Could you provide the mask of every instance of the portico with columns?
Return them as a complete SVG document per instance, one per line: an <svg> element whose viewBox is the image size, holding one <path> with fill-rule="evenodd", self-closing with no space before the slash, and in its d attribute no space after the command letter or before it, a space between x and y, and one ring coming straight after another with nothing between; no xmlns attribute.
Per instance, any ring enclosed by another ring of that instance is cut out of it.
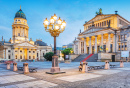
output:
<svg viewBox="0 0 130 88"><path fill-rule="evenodd" d="M79 41L78 40L79 44L79 53L77 54L96 54L100 51L102 51L108 53L116 52L115 49L116 42L115 41L115 31L114 31L111 29L106 30L105 28L105 31L101 32L102 31L95 31L92 33L88 33L84 32L78 35L82 35L78 37ZM96 30L96 28L92 29L90 30ZM101 50L101 46L103 49L104 50Z"/></svg>

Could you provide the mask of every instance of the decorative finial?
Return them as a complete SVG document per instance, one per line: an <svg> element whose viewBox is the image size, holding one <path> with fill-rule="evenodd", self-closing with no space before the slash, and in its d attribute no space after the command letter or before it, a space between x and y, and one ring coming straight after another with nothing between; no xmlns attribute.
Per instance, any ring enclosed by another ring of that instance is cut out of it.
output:
<svg viewBox="0 0 130 88"><path fill-rule="evenodd" d="M81 30L80 28L80 32L81 34Z"/></svg>
<svg viewBox="0 0 130 88"><path fill-rule="evenodd" d="M115 11L116 16L118 13L117 12L119 11Z"/></svg>
<svg viewBox="0 0 130 88"><path fill-rule="evenodd" d="M3 35L2 37L2 42L3 40Z"/></svg>
<svg viewBox="0 0 130 88"><path fill-rule="evenodd" d="M21 4L20 6L20 11L21 9Z"/></svg>

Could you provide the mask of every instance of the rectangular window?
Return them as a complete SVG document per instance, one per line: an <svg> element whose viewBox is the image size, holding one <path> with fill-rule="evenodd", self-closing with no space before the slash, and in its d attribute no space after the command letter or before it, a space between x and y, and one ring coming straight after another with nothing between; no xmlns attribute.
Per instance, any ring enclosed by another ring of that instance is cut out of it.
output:
<svg viewBox="0 0 130 88"><path fill-rule="evenodd" d="M35 53L35 51L32 52Z"/></svg>
<svg viewBox="0 0 130 88"><path fill-rule="evenodd" d="M22 50L19 51L22 52Z"/></svg>
<svg viewBox="0 0 130 88"><path fill-rule="evenodd" d="M127 35L125 33L124 38L124 40L127 41Z"/></svg>
<svg viewBox="0 0 130 88"><path fill-rule="evenodd" d="M17 55L16 54L15 59L17 59Z"/></svg>
<svg viewBox="0 0 130 88"><path fill-rule="evenodd" d="M29 56L29 59L31 59L31 56Z"/></svg>
<svg viewBox="0 0 130 88"><path fill-rule="evenodd" d="M122 36L118 35L118 41L121 41L121 37Z"/></svg>
<svg viewBox="0 0 130 88"><path fill-rule="evenodd" d="M33 59L35 59L35 56L33 56Z"/></svg>
<svg viewBox="0 0 130 88"><path fill-rule="evenodd" d="M38 54L37 52L37 56L38 58Z"/></svg>
<svg viewBox="0 0 130 88"><path fill-rule="evenodd" d="M17 50L14 51L17 52Z"/></svg>
<svg viewBox="0 0 130 88"><path fill-rule="evenodd" d="M98 26L99 28L99 24L98 22Z"/></svg>
<svg viewBox="0 0 130 88"><path fill-rule="evenodd" d="M119 43L118 46L118 50L121 50L121 43Z"/></svg>
<svg viewBox="0 0 130 88"><path fill-rule="evenodd" d="M10 52L10 50L7 51Z"/></svg>
<svg viewBox="0 0 130 88"><path fill-rule="evenodd" d="M28 52L31 53L31 51Z"/></svg>
<svg viewBox="0 0 130 88"><path fill-rule="evenodd" d="M100 28L101 26L101 21L100 23Z"/></svg>
<svg viewBox="0 0 130 88"><path fill-rule="evenodd" d="M20 55L20 59L22 59L22 55Z"/></svg>
<svg viewBox="0 0 130 88"><path fill-rule="evenodd" d="M127 43L123 44L125 45L125 50L127 50Z"/></svg>
<svg viewBox="0 0 130 88"><path fill-rule="evenodd" d="M102 28L104 26L102 21Z"/></svg>
<svg viewBox="0 0 130 88"><path fill-rule="evenodd" d="M123 48L124 44L123 42L122 45L122 50L124 50L124 46Z"/></svg>
<svg viewBox="0 0 130 88"><path fill-rule="evenodd" d="M9 54L8 59L10 59L10 55Z"/></svg>

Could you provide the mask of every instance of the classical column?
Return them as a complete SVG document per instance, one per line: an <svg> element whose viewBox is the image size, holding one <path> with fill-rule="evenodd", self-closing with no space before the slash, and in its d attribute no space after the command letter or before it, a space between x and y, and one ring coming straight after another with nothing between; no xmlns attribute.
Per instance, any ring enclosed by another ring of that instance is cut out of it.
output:
<svg viewBox="0 0 130 88"><path fill-rule="evenodd" d="M86 51L86 36L84 39L84 54L88 53Z"/></svg>
<svg viewBox="0 0 130 88"><path fill-rule="evenodd" d="M29 60L29 49L27 49L27 60Z"/></svg>
<svg viewBox="0 0 130 88"><path fill-rule="evenodd" d="M40 51L41 53L41 50L39 50L39 60L42 58L40 57L41 55Z"/></svg>
<svg viewBox="0 0 130 88"><path fill-rule="evenodd" d="M102 34L101 37L101 45L103 49L103 38L104 34Z"/></svg>
<svg viewBox="0 0 130 88"><path fill-rule="evenodd" d="M95 37L95 54L97 54L97 34Z"/></svg>
<svg viewBox="0 0 130 88"><path fill-rule="evenodd" d="M12 54L12 58L15 59L15 48L12 48L12 52L13 50Z"/></svg>
<svg viewBox="0 0 130 88"><path fill-rule="evenodd" d="M8 59L8 49L6 49L6 59Z"/></svg>
<svg viewBox="0 0 130 88"><path fill-rule="evenodd" d="M91 35L89 38L89 54L92 54L92 50L91 41Z"/></svg>
<svg viewBox="0 0 130 88"><path fill-rule="evenodd" d="M111 43L110 38L110 33L108 33L108 37L107 44L107 50L108 48L107 52L110 52L110 41Z"/></svg>
<svg viewBox="0 0 130 88"><path fill-rule="evenodd" d="M18 48L18 54L17 58L20 59L20 48Z"/></svg>
<svg viewBox="0 0 130 88"><path fill-rule="evenodd" d="M78 54L81 54L81 41L79 39L78 44Z"/></svg>
<svg viewBox="0 0 130 88"><path fill-rule="evenodd" d="M6 60L6 47L4 51L5 55L4 53L5 56L4 57Z"/></svg>
<svg viewBox="0 0 130 88"><path fill-rule="evenodd" d="M115 47L116 47L115 45L116 41L115 43L115 37L116 37L114 33L113 38L113 52L116 52Z"/></svg>

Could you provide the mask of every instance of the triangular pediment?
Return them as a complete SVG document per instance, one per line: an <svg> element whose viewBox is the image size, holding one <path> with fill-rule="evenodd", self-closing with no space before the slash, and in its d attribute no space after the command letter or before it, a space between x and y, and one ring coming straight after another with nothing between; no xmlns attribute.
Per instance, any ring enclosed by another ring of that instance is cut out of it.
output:
<svg viewBox="0 0 130 88"><path fill-rule="evenodd" d="M14 44L14 46L25 47L36 47L36 46L26 41L25 42Z"/></svg>
<svg viewBox="0 0 130 88"><path fill-rule="evenodd" d="M87 24L97 21L103 19L113 16L115 14L109 14L107 15L97 15L93 18L87 22Z"/></svg>

